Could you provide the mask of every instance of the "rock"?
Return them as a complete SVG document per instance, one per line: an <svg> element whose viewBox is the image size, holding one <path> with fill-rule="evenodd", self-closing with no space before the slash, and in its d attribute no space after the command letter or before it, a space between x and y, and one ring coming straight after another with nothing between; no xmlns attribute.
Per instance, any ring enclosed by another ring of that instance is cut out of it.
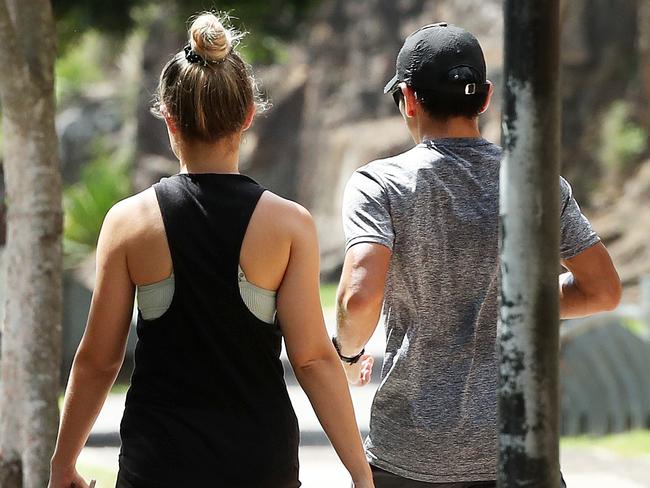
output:
<svg viewBox="0 0 650 488"><path fill-rule="evenodd" d="M56 120L57 131L59 139L59 151L63 180L66 185L77 181L81 168L96 156L100 146L109 151L123 143L120 132L124 124L119 98L114 95L110 94L104 97L92 99L80 98L72 105L65 109L57 115Z"/></svg>
<svg viewBox="0 0 650 488"><path fill-rule="evenodd" d="M593 213L592 223L605 243L612 257L624 285L625 294L624 299L628 301L637 297L637 286L641 276L650 274L650 235L648 231L650 227L650 173L650 161L648 159L624 185L622 191L624 198L616 198L603 203Z"/></svg>
<svg viewBox="0 0 650 488"><path fill-rule="evenodd" d="M152 154L141 155L135 168L133 174L133 185L134 191L138 192L144 190L149 187L154 183L165 177L178 172L179 168L178 160L174 159L173 160L163 156Z"/></svg>

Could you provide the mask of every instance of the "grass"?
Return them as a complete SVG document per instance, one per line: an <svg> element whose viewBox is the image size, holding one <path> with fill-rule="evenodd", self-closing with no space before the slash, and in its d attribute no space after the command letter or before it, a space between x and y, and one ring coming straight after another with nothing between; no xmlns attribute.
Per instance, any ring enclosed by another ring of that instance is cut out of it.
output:
<svg viewBox="0 0 650 488"><path fill-rule="evenodd" d="M561 440L561 447L580 448L603 448L617 453L626 456L650 455L650 430L636 430L630 432L606 435L601 437L589 436L566 437Z"/></svg>
<svg viewBox="0 0 650 488"><path fill-rule="evenodd" d="M322 307L326 309L335 307L336 297L337 284L333 283L327 283L321 285L320 291Z"/></svg>
<svg viewBox="0 0 650 488"><path fill-rule="evenodd" d="M632 318L624 318L622 321L622 325L629 331L634 334L642 338L647 337L650 332L650 330L645 322L641 320Z"/></svg>
<svg viewBox="0 0 650 488"><path fill-rule="evenodd" d="M77 463L77 470L88 483L93 479L97 480L96 488L107 488L114 487L116 483L117 474L114 469L113 469L93 463L89 461L81 461Z"/></svg>

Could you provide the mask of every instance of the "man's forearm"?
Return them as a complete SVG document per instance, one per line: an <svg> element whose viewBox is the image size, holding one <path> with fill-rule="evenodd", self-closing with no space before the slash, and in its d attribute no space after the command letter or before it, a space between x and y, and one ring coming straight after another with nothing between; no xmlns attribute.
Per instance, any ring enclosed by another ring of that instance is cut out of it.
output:
<svg viewBox="0 0 650 488"><path fill-rule="evenodd" d="M341 276L341 280L337 294L337 337L341 356L353 357L360 353L374 332L382 309L386 279L392 252L389 248L379 244L369 243L361 243L353 246L347 251Z"/></svg>
<svg viewBox="0 0 650 488"><path fill-rule="evenodd" d="M340 353L344 356L352 357L358 354L369 340L374 332L379 318L379 312L374 312L371 310L350 310L340 303L337 307L337 338L340 349Z"/></svg>

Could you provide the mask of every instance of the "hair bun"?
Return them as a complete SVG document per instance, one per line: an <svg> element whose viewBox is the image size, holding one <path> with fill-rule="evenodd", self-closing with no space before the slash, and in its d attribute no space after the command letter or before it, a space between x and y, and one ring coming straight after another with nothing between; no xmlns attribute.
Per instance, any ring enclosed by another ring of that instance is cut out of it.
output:
<svg viewBox="0 0 650 488"><path fill-rule="evenodd" d="M242 36L233 29L225 27L221 19L212 13L206 12L197 17L192 23L189 32L189 37L191 49L198 55L209 62L219 62L224 60L228 55L233 47L233 43Z"/></svg>

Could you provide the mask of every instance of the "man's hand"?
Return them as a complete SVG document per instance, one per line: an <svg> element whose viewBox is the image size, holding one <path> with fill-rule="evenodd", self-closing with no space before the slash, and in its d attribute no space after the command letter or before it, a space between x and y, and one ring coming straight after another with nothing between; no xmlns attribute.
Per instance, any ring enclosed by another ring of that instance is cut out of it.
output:
<svg viewBox="0 0 650 488"><path fill-rule="evenodd" d="M344 362L342 362L349 383L354 386L363 386L367 384L371 381L372 370L374 362L374 358L370 355L366 354L361 357L355 364L351 364Z"/></svg>

